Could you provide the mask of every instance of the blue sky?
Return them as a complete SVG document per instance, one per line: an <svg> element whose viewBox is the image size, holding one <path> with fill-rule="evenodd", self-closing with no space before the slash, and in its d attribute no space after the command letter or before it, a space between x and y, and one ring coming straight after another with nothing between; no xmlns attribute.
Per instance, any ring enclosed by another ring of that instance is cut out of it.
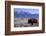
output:
<svg viewBox="0 0 46 36"><path fill-rule="evenodd" d="M18 13L22 12L21 11L33 14L39 14L39 9L34 9L22 8L14 8L14 12L18 11L16 12Z"/></svg>

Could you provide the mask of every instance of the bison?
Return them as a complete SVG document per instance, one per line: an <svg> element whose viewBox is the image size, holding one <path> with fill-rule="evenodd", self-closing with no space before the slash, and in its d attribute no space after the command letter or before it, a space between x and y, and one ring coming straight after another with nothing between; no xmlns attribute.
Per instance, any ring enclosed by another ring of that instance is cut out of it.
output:
<svg viewBox="0 0 46 36"><path fill-rule="evenodd" d="M36 19L28 19L28 23L31 23L33 26L33 23L38 23L38 20Z"/></svg>

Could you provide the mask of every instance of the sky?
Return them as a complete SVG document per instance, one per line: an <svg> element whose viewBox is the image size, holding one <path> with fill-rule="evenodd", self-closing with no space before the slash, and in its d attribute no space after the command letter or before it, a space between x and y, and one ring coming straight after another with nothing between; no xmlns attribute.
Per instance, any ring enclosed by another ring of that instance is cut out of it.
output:
<svg viewBox="0 0 46 36"><path fill-rule="evenodd" d="M22 12L21 11L33 14L39 14L39 9L35 9L25 8L14 8L14 12L18 11L16 12L18 13Z"/></svg>

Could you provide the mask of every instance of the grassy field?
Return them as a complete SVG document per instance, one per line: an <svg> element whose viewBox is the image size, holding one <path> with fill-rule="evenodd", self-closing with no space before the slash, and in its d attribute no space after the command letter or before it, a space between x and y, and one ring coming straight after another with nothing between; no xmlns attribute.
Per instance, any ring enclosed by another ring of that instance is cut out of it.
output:
<svg viewBox="0 0 46 36"><path fill-rule="evenodd" d="M33 23L33 25L30 23L28 23L28 18L15 18L14 21L14 27L30 27L34 26L32 27L38 26L38 23Z"/></svg>

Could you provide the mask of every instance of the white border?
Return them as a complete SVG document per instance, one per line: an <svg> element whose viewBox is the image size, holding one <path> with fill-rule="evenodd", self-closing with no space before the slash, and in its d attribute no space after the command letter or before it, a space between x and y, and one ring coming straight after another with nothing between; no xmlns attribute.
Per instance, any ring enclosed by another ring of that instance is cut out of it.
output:
<svg viewBox="0 0 46 36"><path fill-rule="evenodd" d="M16 5L11 5L11 31L21 31L32 30L42 30L42 7L40 6L28 6ZM26 27L14 28L14 8L28 8L35 9L39 9L39 27Z"/></svg>

